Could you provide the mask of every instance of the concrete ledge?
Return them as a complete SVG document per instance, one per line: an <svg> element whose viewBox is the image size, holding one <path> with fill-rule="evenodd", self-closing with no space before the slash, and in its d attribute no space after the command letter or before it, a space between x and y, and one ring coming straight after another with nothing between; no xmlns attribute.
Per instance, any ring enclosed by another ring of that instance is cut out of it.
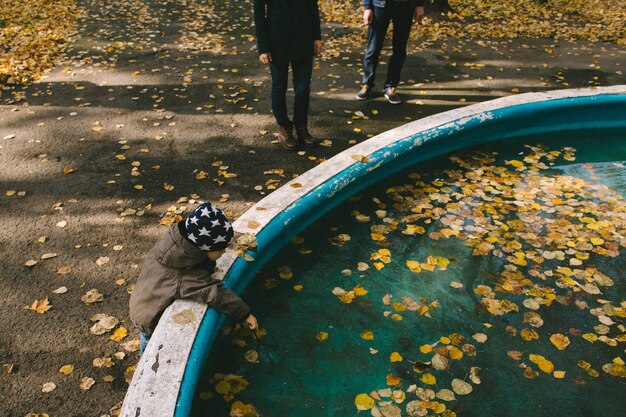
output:
<svg viewBox="0 0 626 417"><path fill-rule="evenodd" d="M618 127L626 129L626 85L602 88L561 90L542 93L530 93L506 97L446 112L409 123L381 134L346 150L289 182L253 206L233 224L236 231L256 235L259 244L257 252L251 254L257 261L248 263L229 252L218 261L217 277L225 280L225 286L241 293L258 270L293 236L356 191L419 160L503 137L508 138L532 134L586 129ZM123 404L121 415L125 417L181 417L189 415L200 371L223 320L222 315L202 304L179 300L166 310L146 350L139 363ZM615 107L616 111L604 116L599 112L586 118L580 117L594 102ZM426 152L417 159L408 154L421 146L441 141L444 145L441 150ZM565 112L561 120L539 120L534 125L528 121L535 121L535 114L561 114L560 109L572 109L572 114ZM508 120L520 120L516 128L510 132L501 129ZM492 136L479 134L481 129L498 124ZM324 210L316 210L312 215L312 208L321 206ZM446 138L455 138L449 144Z"/></svg>

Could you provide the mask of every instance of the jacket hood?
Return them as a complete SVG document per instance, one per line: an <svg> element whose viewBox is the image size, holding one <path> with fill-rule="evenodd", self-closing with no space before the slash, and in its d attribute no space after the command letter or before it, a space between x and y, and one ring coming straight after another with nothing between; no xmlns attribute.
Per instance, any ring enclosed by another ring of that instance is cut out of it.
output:
<svg viewBox="0 0 626 417"><path fill-rule="evenodd" d="M182 236L177 225L173 225L158 243L156 247L156 257L159 263L169 268L180 269L191 267L207 261L208 259L206 253L193 245Z"/></svg>

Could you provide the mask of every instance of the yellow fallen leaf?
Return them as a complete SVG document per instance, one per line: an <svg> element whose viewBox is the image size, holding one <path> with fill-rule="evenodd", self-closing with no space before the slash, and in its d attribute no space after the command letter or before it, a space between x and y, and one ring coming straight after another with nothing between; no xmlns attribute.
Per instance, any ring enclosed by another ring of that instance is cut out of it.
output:
<svg viewBox="0 0 626 417"><path fill-rule="evenodd" d="M388 374L386 378L386 384L389 386L401 386L402 384L401 380L397 375L393 374Z"/></svg>
<svg viewBox="0 0 626 417"><path fill-rule="evenodd" d="M422 268L420 267L420 263L416 261L413 261L410 260L405 262L410 271L418 273L422 271Z"/></svg>
<svg viewBox="0 0 626 417"><path fill-rule="evenodd" d="M390 360L392 363L395 362L402 362L403 358L398 352L393 352L390 356Z"/></svg>
<svg viewBox="0 0 626 417"><path fill-rule="evenodd" d="M429 373L426 373L422 375L421 380L424 383L430 385L435 385L436 383L436 377L433 375Z"/></svg>
<svg viewBox="0 0 626 417"><path fill-rule="evenodd" d="M369 396L368 394L363 393L356 396L354 402L357 409L357 410L362 411L368 410L372 408L375 404L374 399Z"/></svg>
<svg viewBox="0 0 626 417"><path fill-rule="evenodd" d="M569 346L570 342L569 338L565 335L556 333L557 334L552 334L550 337L550 341L560 350L564 350Z"/></svg>
<svg viewBox="0 0 626 417"><path fill-rule="evenodd" d="M124 374L125 382L128 384L132 383L131 382L136 369L136 366L134 365L130 365L132 366L127 367Z"/></svg>
<svg viewBox="0 0 626 417"><path fill-rule="evenodd" d="M329 335L327 332L321 331L316 334L316 339L320 341L324 341L328 339Z"/></svg>
<svg viewBox="0 0 626 417"><path fill-rule="evenodd" d="M226 395L226 394L230 393L231 389L231 385L228 381L224 380L220 380L222 381L219 381L215 388L215 391L220 394Z"/></svg>
<svg viewBox="0 0 626 417"><path fill-rule="evenodd" d="M520 168L520 167L524 166L524 163L518 160L508 160L510 161L506 161L506 164L510 165L516 168Z"/></svg>
<svg viewBox="0 0 626 417"><path fill-rule="evenodd" d="M358 285L353 289L355 297L356 296L363 296L369 293L368 292L368 291L360 285Z"/></svg>
<svg viewBox="0 0 626 417"><path fill-rule="evenodd" d="M372 331L367 330L367 331L362 332L360 333L360 337L364 340L372 340L374 339L374 335Z"/></svg>
<svg viewBox="0 0 626 417"><path fill-rule="evenodd" d="M121 326L115 330L113 334L108 338L111 340L116 341L114 342L119 342L123 339L128 335L128 333L127 329L122 326Z"/></svg>
<svg viewBox="0 0 626 417"><path fill-rule="evenodd" d="M365 156L358 154L354 154L356 155L352 155L351 158L359 162L366 163L370 162L369 161L369 158Z"/></svg>
<svg viewBox="0 0 626 417"><path fill-rule="evenodd" d="M74 365L70 364L62 366L59 370L59 372L65 375L69 375L73 373L74 369Z"/></svg>
<svg viewBox="0 0 626 417"><path fill-rule="evenodd" d="M520 331L520 336L523 340L528 341L530 341L534 339L538 339L539 337L538 333L534 330L526 328L525 328Z"/></svg>
<svg viewBox="0 0 626 417"><path fill-rule="evenodd" d="M530 361L538 365L539 368L544 372L550 374L554 371L554 367L553 363L541 355L531 354L529 356Z"/></svg>
<svg viewBox="0 0 626 417"><path fill-rule="evenodd" d="M462 358L463 357L463 353L461 350L454 346L450 346L448 347L449 351L449 355L451 359L455 359L457 360Z"/></svg>
<svg viewBox="0 0 626 417"><path fill-rule="evenodd" d="M28 306L24 307L25 309L37 312L39 314L43 314L49 310L50 310L52 306L53 305L49 304L48 298L47 298L39 300L35 300L31 306Z"/></svg>
<svg viewBox="0 0 626 417"><path fill-rule="evenodd" d="M432 345L428 344L427 344L420 346L419 350L421 351L419 352L426 354L431 352L432 350Z"/></svg>

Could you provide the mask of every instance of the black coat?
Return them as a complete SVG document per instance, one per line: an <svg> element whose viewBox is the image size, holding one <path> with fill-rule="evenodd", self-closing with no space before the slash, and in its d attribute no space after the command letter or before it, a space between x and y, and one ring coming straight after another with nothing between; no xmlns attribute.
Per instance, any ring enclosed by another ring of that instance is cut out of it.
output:
<svg viewBox="0 0 626 417"><path fill-rule="evenodd" d="M321 32L319 12L317 0L254 0L254 12L258 50L259 54L271 53L273 62L282 63L299 60L313 55L313 42L321 39Z"/></svg>

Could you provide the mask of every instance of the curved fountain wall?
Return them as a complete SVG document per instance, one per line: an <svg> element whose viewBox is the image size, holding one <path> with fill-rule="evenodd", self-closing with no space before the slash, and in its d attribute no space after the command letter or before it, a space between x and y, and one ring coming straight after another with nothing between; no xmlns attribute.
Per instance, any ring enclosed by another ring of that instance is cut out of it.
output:
<svg viewBox="0 0 626 417"><path fill-rule="evenodd" d="M573 132L626 131L626 85L591 89L576 89L524 94L502 98L430 116L388 131L350 148L289 182L253 206L233 224L236 231L255 235L257 242L257 250L248 253L256 259L249 263L228 251L218 262L217 277L224 279L226 286L241 294L263 265L297 234L347 198L381 179L419 162L450 152L488 142L547 134L561 137ZM223 315L197 302L178 300L166 310L137 368L123 404L121 417L185 417L189 415L200 372L224 319Z"/></svg>

